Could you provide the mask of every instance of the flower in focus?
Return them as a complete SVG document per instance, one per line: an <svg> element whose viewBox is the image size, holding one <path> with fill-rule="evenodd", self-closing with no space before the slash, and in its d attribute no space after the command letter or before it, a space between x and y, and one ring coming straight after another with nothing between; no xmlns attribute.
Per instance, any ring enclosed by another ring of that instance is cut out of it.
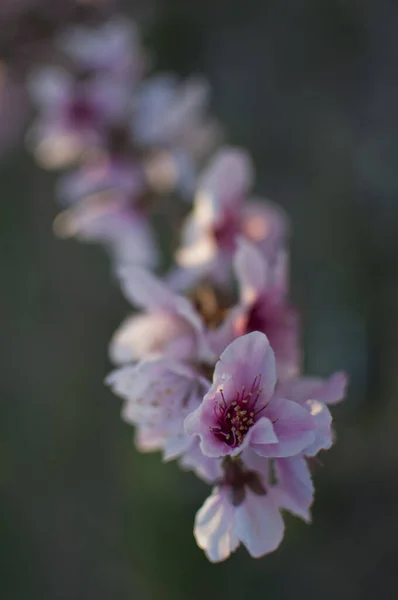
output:
<svg viewBox="0 0 398 600"><path fill-rule="evenodd" d="M198 512L195 519L194 534L199 547L204 550L210 561L217 562L224 560L243 543L252 557L258 558L277 549L283 539L284 531L284 524L281 514L281 509L286 509L308 521L310 517L309 511L313 498L313 487L306 460L298 458L276 459L274 467L276 482L271 483L272 466L269 459L262 458L247 449L239 458L232 459L228 457L223 461L222 468L223 473L212 493Z"/></svg>
<svg viewBox="0 0 398 600"><path fill-rule="evenodd" d="M230 283L233 256L237 246L237 239L241 236L253 243L272 260L277 250L284 244L287 233L287 223L282 211L271 203L252 199L246 200L255 178L250 156L243 150L225 147L216 153L207 169L203 172L198 182L193 211L186 221L182 236L182 244L176 255L176 260L180 269L172 279L177 287L189 287L194 281L207 279L223 285Z"/></svg>
<svg viewBox="0 0 398 600"><path fill-rule="evenodd" d="M208 153L213 149L219 138L219 126L209 118L207 112L209 88L204 80L197 78L191 78L181 84L173 75L158 75L147 80L139 86L133 100L132 133L134 142L149 152L144 162L148 181L152 188L159 192L168 192L176 188L186 197L192 193L195 187L197 166Z"/></svg>
<svg viewBox="0 0 398 600"><path fill-rule="evenodd" d="M209 457L236 456L249 447L263 457L285 457L295 455L302 451L314 441L315 424L310 414L296 402L274 394L276 382L275 356L266 336L259 332L252 332L235 340L225 349L215 367L213 384L200 405L185 421L186 433L199 436L201 452Z"/></svg>
<svg viewBox="0 0 398 600"><path fill-rule="evenodd" d="M152 274L138 267L132 267L120 270L121 285L125 295L133 304L144 310L143 314L134 315L126 319L115 333L110 345L110 355L113 362L119 364L163 355L187 361L191 358L197 360L205 360L210 354L206 344L201 319L190 302L185 298L175 294L162 282Z"/></svg>

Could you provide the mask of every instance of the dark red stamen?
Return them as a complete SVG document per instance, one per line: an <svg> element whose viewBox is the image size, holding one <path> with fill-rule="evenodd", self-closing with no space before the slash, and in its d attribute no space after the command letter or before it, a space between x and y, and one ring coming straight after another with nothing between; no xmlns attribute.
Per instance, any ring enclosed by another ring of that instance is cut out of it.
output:
<svg viewBox="0 0 398 600"><path fill-rule="evenodd" d="M234 448L240 446L247 432L257 419L257 415L267 406L263 406L256 410L258 399L262 391L261 380L262 376L260 374L255 377L249 390L244 385L240 390L236 390L236 394L233 401L228 403L224 395L224 390L220 389L218 392L220 399L215 403L214 411L218 424L211 428L217 438Z"/></svg>

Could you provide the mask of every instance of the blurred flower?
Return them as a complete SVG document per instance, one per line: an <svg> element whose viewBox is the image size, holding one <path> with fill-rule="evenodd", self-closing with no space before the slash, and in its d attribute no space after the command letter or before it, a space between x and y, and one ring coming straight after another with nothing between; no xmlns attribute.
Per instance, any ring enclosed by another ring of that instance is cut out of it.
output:
<svg viewBox="0 0 398 600"><path fill-rule="evenodd" d="M232 309L220 331L212 332L211 337L213 348L215 352L219 351L220 342L224 346L235 338L253 331L260 331L266 335L275 354L278 379L289 377L297 375L300 369L299 330L299 323L297 311L290 305L287 299L288 287L288 275L287 254L285 250L279 250L273 263L254 245L241 238L237 241L237 250L234 257L234 269L238 282L240 297L238 305ZM218 341L218 347L213 346Z"/></svg>
<svg viewBox="0 0 398 600"><path fill-rule="evenodd" d="M125 421L136 426L136 442L138 449L144 452L162 450L164 459L169 460L176 458L188 450L194 443L191 437L185 433L183 425L185 417L197 407L210 383L193 368L167 357L143 361L135 365L128 365L116 370L108 376L106 381L111 387L114 392L125 400L122 412L122 416Z"/></svg>
<svg viewBox="0 0 398 600"><path fill-rule="evenodd" d="M198 165L214 147L220 136L219 124L209 118L207 112L209 89L207 82L198 78L191 78L181 83L173 75L158 75L147 80L138 88L133 100L132 132L134 143L149 151L145 163L146 171L149 183L157 192L167 192L177 188L184 196L189 196L194 190Z"/></svg>
<svg viewBox="0 0 398 600"><path fill-rule="evenodd" d="M185 298L175 294L162 282L152 274L137 267L120 270L120 276L122 288L127 298L135 305L145 310L143 314L135 315L127 318L113 336L110 347L110 355L113 362L119 364L162 355L186 361L192 359L199 360L205 358L208 351L205 342L203 323L190 302Z"/></svg>
<svg viewBox="0 0 398 600"><path fill-rule="evenodd" d="M243 150L231 148L223 148L216 153L209 166L202 174L198 182L193 211L186 221L182 235L182 244L175 257L180 268L172 277L171 281L178 287L186 287L198 280L208 279L214 282L225 285L230 282L233 257L237 243L237 238L241 236L254 243L271 261L279 248L284 244L287 233L287 221L281 210L270 203L252 200L246 201L247 195L253 183L254 176L252 163L248 154Z"/></svg>
<svg viewBox="0 0 398 600"><path fill-rule="evenodd" d="M99 192L112 191L122 192L131 198L131 206L137 204L140 195L144 190L144 183L142 171L138 163L134 163L126 160L104 156L99 156L97 159L85 162L77 169L72 172L60 178L57 188L57 195L61 205L68 206L75 204L87 197Z"/></svg>
<svg viewBox="0 0 398 600"><path fill-rule="evenodd" d="M33 150L39 163L45 168L61 168L69 165L81 157L84 151L93 146L103 144L106 138L107 128L118 123L125 114L128 98L125 86L116 84L105 77L94 76L87 79L75 80L73 76L62 68L46 67L32 73L30 80L30 93L39 110L39 115L28 136L28 144Z"/></svg>
<svg viewBox="0 0 398 600"><path fill-rule="evenodd" d="M75 237L81 241L101 243L109 250L117 269L123 266L137 264L152 268L157 263L157 249L152 230L144 213L137 207L131 206L131 196L122 191L116 190L105 190L84 197L69 208L57 216L54 223L54 231L61 238Z"/></svg>

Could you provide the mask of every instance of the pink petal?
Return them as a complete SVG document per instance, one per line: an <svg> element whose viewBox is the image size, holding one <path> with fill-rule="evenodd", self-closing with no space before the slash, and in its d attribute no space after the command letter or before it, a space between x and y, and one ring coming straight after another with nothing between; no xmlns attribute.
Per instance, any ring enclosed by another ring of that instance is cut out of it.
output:
<svg viewBox="0 0 398 600"><path fill-rule="evenodd" d="M225 349L216 365L214 375L214 381L220 381L227 375L231 377L237 387L251 385L255 378L262 375L261 384L263 390L263 397L266 399L270 398L274 390L276 378L275 356L266 336L262 333L258 332L253 332L236 339Z"/></svg>
<svg viewBox="0 0 398 600"><path fill-rule="evenodd" d="M214 483L221 479L223 472L221 466L222 459L212 458L204 456L200 449L198 437L196 438L190 448L184 453L179 462L180 467L185 470L193 470L197 476L208 483Z"/></svg>
<svg viewBox="0 0 398 600"><path fill-rule="evenodd" d="M278 483L276 487L280 504L284 508L308 522L311 520L309 509L313 501L314 488L306 460L301 457L290 457L292 458L275 459L275 470Z"/></svg>
<svg viewBox="0 0 398 600"><path fill-rule="evenodd" d="M253 449L261 456L270 457L283 457L292 456L299 453L311 444L315 438L314 430L315 424L311 416L306 409L294 402L287 400L274 397L270 403L266 410L266 415L272 422L278 440L277 444L252 445Z"/></svg>
<svg viewBox="0 0 398 600"><path fill-rule="evenodd" d="M205 502L196 515L194 529L194 536L199 547L204 550L210 561L215 562L219 562L226 559L239 546L239 539L233 531L233 520L234 510L223 493L216 488Z"/></svg>
<svg viewBox="0 0 398 600"><path fill-rule="evenodd" d="M348 380L344 372L337 372L327 379L311 377L294 378L280 384L277 389L277 394L303 404L308 400L317 400L329 404L335 404L341 401L344 397L346 392L346 388Z"/></svg>
<svg viewBox="0 0 398 600"><path fill-rule="evenodd" d="M184 426L185 430L188 435L197 435L200 439L200 449L204 456L212 458L217 458L232 453L230 447L216 437L208 424L209 419L203 417L203 412L204 406L203 403L197 409L187 416L184 422ZM212 406L209 406L209 410L212 410ZM235 454L240 450L237 448Z"/></svg>
<svg viewBox="0 0 398 600"><path fill-rule="evenodd" d="M254 176L252 162L250 157L247 152L238 148L226 147L219 150L213 157L211 162L201 177L198 182L198 187L199 193L208 196L212 204L215 220L222 216L224 210L232 205L235 205L237 200L243 198L247 193L252 185Z"/></svg>
<svg viewBox="0 0 398 600"><path fill-rule="evenodd" d="M114 393L127 400L123 410L123 416L128 422L146 424L157 419L165 420L165 410L168 414L174 411L180 412L185 400L192 395L192 387L198 380L197 376L193 370L175 361L167 359L159 359L145 361L133 366L126 366L116 370L107 377L106 382L112 389Z"/></svg>
<svg viewBox="0 0 398 600"><path fill-rule="evenodd" d="M175 459L182 455L189 450L193 443L192 437L186 434L182 428L181 430L173 436L168 437L165 441L163 445L163 460L167 462Z"/></svg>
<svg viewBox="0 0 398 600"><path fill-rule="evenodd" d="M111 341L109 352L111 361L117 364L121 364L167 353L168 357L185 359L195 356L197 347L196 339L192 330L187 323L177 315L161 311L136 315L127 318L116 331Z"/></svg>
<svg viewBox="0 0 398 600"><path fill-rule="evenodd" d="M157 309L161 308L174 310L176 296L163 282L148 271L138 266L131 266L129 267L120 268L119 273L122 290L127 298L135 305L141 308L150 309Z"/></svg>
<svg viewBox="0 0 398 600"><path fill-rule="evenodd" d="M264 257L255 246L241 236L238 240L238 247L234 257L234 269L238 283L242 302L246 303L250 303L254 302L257 296L266 289L270 281L270 277L269 266Z"/></svg>
<svg viewBox="0 0 398 600"><path fill-rule="evenodd" d="M266 417L262 417L250 428L245 438L247 438L250 442L250 444L274 444L278 443L278 438L275 433L273 426L270 420Z"/></svg>
<svg viewBox="0 0 398 600"><path fill-rule="evenodd" d="M315 428L314 432L315 436L314 441L304 449L305 456L314 456L321 450L329 449L333 443L333 438L331 426L332 422L332 417L329 410L326 405L315 400L307 400L306 406L310 413L315 424Z"/></svg>
<svg viewBox="0 0 398 600"><path fill-rule="evenodd" d="M283 538L284 530L284 523L276 503L274 500L270 491L266 495L262 496L254 494L251 490L247 490L245 500L241 505L236 508L234 530L235 535L240 539L247 549L251 556L257 558L273 551L279 546Z"/></svg>

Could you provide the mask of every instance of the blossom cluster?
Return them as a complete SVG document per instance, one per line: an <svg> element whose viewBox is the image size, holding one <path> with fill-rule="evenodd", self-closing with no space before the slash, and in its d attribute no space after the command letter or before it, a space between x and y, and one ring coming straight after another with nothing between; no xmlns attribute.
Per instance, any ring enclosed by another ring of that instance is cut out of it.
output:
<svg viewBox="0 0 398 600"><path fill-rule="evenodd" d="M288 511L309 522L314 492L310 469L318 453L331 447L334 440L329 406L343 400L347 378L341 371L326 379L303 375L299 313L289 298L289 221L283 210L271 201L251 196L255 183L255 169L248 151L225 144L221 125L208 113L209 87L204 79L195 77L182 81L170 74L152 74L149 56L141 46L137 25L119 16L104 21L67 27L56 39L58 63L37 67L30 73L29 88L38 113L27 140L42 167L69 170L59 178L57 196L63 210L54 223L57 234L101 243L111 252L114 276L136 311L122 322L110 342L109 355L114 367L105 382L123 401L122 418L135 427L135 443L141 452L161 451L164 461L174 460L213 487L211 493L196 515L193 534L211 562L223 561L242 543L254 558L268 553L280 546L284 533L283 511ZM155 271L161 258L151 217L157 209L170 220L169 227L178 226L180 239L173 249L173 263L161 277Z"/></svg>

